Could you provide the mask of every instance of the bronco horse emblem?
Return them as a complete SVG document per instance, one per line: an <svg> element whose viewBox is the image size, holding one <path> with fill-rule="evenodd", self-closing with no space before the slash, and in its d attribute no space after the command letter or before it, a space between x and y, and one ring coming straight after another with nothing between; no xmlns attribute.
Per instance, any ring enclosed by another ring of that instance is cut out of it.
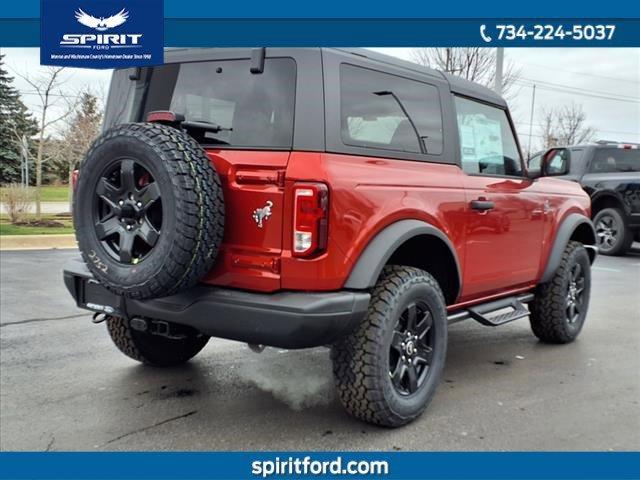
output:
<svg viewBox="0 0 640 480"><path fill-rule="evenodd" d="M272 214L271 209L273 205L273 201L267 201L265 207L255 209L253 213L253 219L257 224L259 228L263 228L263 221L267 220Z"/></svg>

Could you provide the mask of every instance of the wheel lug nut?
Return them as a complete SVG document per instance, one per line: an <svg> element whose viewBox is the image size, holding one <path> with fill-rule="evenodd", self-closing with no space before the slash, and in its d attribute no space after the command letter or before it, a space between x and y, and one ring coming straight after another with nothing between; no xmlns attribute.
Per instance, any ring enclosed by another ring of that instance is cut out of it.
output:
<svg viewBox="0 0 640 480"><path fill-rule="evenodd" d="M136 205L138 206L136 207L142 207L142 202L140 202L138 201Z"/></svg>
<svg viewBox="0 0 640 480"><path fill-rule="evenodd" d="M123 200L119 200L118 202L119 206L123 206L124 205L124 201Z"/></svg>
<svg viewBox="0 0 640 480"><path fill-rule="evenodd" d="M406 360L406 358L403 354L402 359L402 361L405 362Z"/></svg>

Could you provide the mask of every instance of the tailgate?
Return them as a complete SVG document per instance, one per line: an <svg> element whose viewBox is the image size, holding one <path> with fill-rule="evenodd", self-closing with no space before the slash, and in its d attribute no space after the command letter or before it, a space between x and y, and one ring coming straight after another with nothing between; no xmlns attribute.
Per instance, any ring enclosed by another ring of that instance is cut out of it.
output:
<svg viewBox="0 0 640 480"><path fill-rule="evenodd" d="M274 291L280 289L280 258L282 251L283 214L284 204L284 178L290 152L282 152L226 150L208 150L207 152L219 174L223 185L225 212L225 232L218 259L212 270L202 281L214 285L263 291Z"/></svg>

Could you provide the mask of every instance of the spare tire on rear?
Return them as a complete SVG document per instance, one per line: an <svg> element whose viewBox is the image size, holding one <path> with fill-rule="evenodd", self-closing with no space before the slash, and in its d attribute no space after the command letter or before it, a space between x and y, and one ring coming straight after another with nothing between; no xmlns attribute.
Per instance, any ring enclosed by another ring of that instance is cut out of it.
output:
<svg viewBox="0 0 640 480"><path fill-rule="evenodd" d="M212 268L222 239L224 226L224 205L220 179L203 149L187 134L165 125L145 123L116 125L96 139L82 164L74 197L73 214L79 248L88 267L98 281L112 291L130 298L145 299L169 295L195 284Z"/></svg>

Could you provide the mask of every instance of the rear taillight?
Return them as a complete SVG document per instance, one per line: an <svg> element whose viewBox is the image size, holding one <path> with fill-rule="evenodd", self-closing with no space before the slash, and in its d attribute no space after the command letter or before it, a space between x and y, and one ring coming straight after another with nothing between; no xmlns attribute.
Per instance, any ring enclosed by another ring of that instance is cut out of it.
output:
<svg viewBox="0 0 640 480"><path fill-rule="evenodd" d="M326 185L319 183L298 183L293 187L294 199L293 255L297 257L307 257L321 252L326 249L328 230L329 200L329 193Z"/></svg>
<svg viewBox="0 0 640 480"><path fill-rule="evenodd" d="M71 177L72 183L72 190L75 191L77 186L78 178L79 174L79 170L75 169L77 170L73 170L72 175L72 179Z"/></svg>

